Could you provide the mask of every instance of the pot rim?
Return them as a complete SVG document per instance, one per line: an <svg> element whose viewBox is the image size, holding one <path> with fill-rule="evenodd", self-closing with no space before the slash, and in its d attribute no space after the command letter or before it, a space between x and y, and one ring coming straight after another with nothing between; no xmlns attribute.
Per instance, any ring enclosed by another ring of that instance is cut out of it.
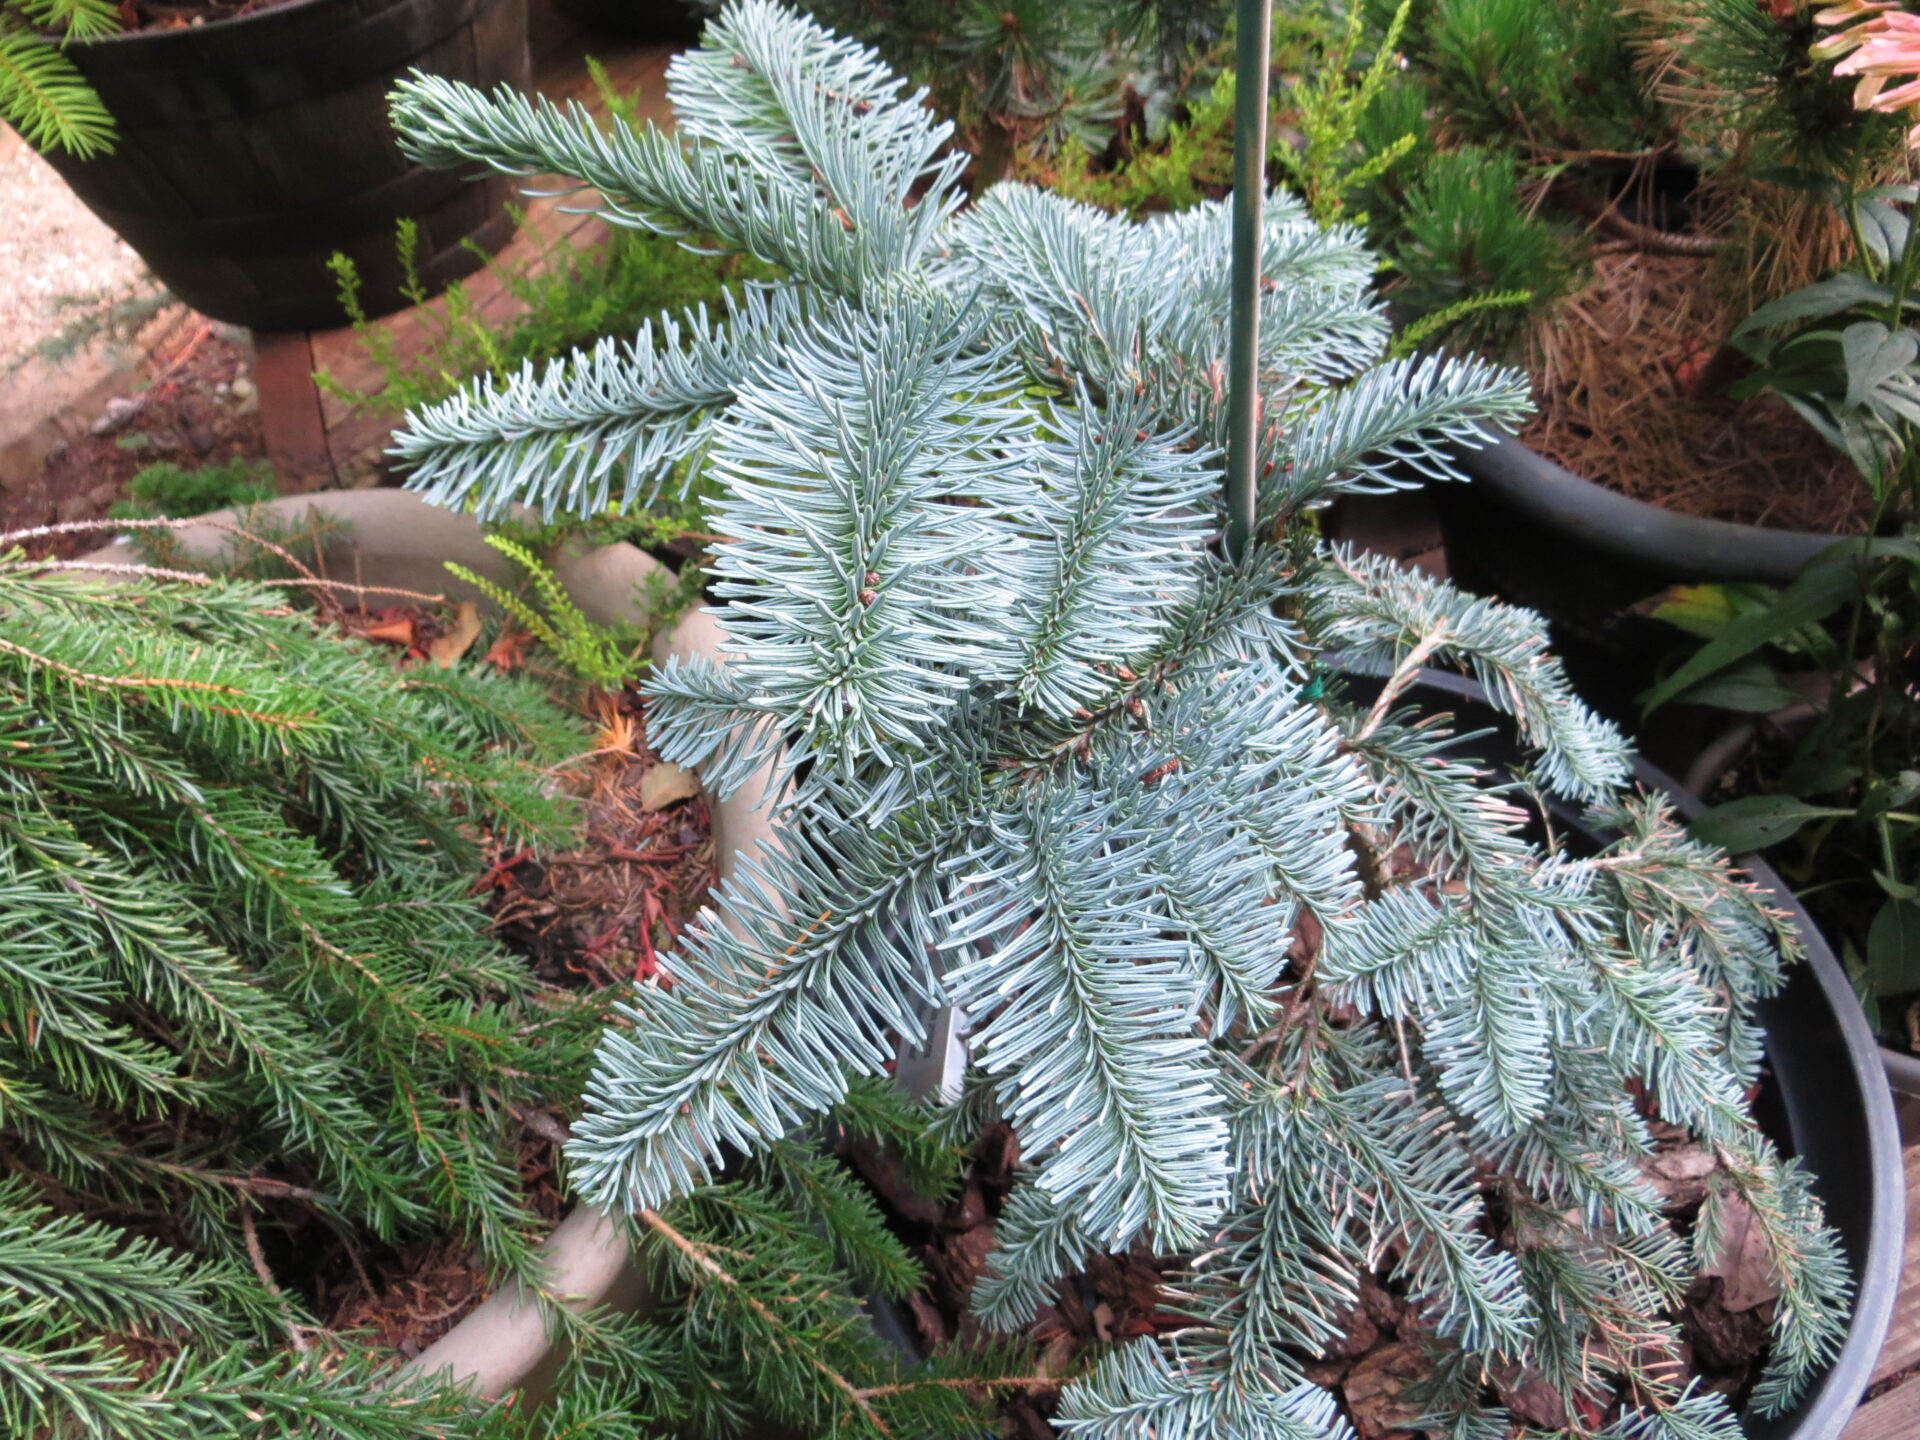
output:
<svg viewBox="0 0 1920 1440"><path fill-rule="evenodd" d="M273 5L241 14L210 18L198 26L145 27L131 30L122 29L95 36L58 41L64 48L81 47L100 47L139 41L151 44L179 44L194 43L192 37L204 37L210 33L231 31L243 26L272 24L275 20L286 21L302 12L321 6L351 3L351 0L278 0ZM429 0L429 4L476 5L476 0ZM405 0L389 0L388 8Z"/></svg>
<svg viewBox="0 0 1920 1440"><path fill-rule="evenodd" d="M1905 1099L1920 1099L1920 1057L1883 1044L1879 1048L1882 1065L1893 1093Z"/></svg>
<svg viewBox="0 0 1920 1440"><path fill-rule="evenodd" d="M1790 581L1810 559L1832 546L1856 537L1776 528L1680 514L1624 495L1566 469L1507 434L1490 431L1491 441L1477 449L1460 448L1455 458L1476 491L1490 492L1506 505L1539 523L1576 536L1581 543L1643 567L1706 580Z"/></svg>

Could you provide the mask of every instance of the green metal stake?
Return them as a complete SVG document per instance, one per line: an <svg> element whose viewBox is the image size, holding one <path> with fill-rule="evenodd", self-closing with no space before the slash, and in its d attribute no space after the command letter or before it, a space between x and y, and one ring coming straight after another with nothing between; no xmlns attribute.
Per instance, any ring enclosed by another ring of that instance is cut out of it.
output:
<svg viewBox="0 0 1920 1440"><path fill-rule="evenodd" d="M1271 0L1237 0L1236 106L1230 337L1228 358L1227 551L1230 558L1239 559L1249 545L1255 521L1255 471L1257 448L1257 390L1261 247L1267 140L1267 85L1270 62Z"/></svg>

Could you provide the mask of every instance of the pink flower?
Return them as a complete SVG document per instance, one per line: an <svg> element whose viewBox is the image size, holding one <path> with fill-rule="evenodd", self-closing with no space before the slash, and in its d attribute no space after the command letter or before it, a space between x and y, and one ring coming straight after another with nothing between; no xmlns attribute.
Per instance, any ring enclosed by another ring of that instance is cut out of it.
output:
<svg viewBox="0 0 1920 1440"><path fill-rule="evenodd" d="M1814 15L1818 25L1850 27L1810 47L1817 60L1844 56L1834 68L1834 74L1858 76L1852 100L1856 109L1891 113L1903 110L1920 111L1920 17L1899 8L1896 0L1844 0ZM1909 131L1908 147L1920 149L1920 124ZM1889 81L1902 82L1888 89Z"/></svg>

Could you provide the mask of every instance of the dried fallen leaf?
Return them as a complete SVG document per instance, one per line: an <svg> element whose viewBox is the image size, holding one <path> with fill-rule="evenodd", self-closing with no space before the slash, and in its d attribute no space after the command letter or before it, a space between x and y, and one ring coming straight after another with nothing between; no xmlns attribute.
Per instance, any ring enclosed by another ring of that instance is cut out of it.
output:
<svg viewBox="0 0 1920 1440"><path fill-rule="evenodd" d="M1712 1153L1702 1145L1687 1143L1658 1150L1641 1161L1642 1174L1662 1198L1664 1209L1674 1210L1699 1202L1706 1194L1706 1180L1720 1167Z"/></svg>
<svg viewBox="0 0 1920 1440"><path fill-rule="evenodd" d="M491 665L504 674L525 667L524 645L531 638L527 632L513 629L503 629L482 659L482 663Z"/></svg>
<svg viewBox="0 0 1920 1440"><path fill-rule="evenodd" d="M690 798L699 792L699 781L694 773L672 762L661 762L647 770L640 782L640 808L646 812L656 812L675 802Z"/></svg>
<svg viewBox="0 0 1920 1440"><path fill-rule="evenodd" d="M476 605L471 602L460 602L453 625L429 644L429 656L439 668L448 669L463 656L480 634L480 618Z"/></svg>
<svg viewBox="0 0 1920 1440"><path fill-rule="evenodd" d="M414 623L411 617L402 617L370 626L361 632L365 639L411 647L414 643Z"/></svg>

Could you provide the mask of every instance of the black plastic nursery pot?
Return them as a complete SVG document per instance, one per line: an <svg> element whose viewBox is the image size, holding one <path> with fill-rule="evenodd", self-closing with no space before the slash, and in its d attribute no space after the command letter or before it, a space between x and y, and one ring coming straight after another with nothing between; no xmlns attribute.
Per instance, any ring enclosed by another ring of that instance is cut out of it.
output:
<svg viewBox="0 0 1920 1440"><path fill-rule="evenodd" d="M1881 1058L1888 1082L1894 1094L1906 1100L1920 1099L1920 1057L1884 1045L1881 1049Z"/></svg>
<svg viewBox="0 0 1920 1440"><path fill-rule="evenodd" d="M691 0L555 0L555 7L560 13L593 29L639 39L690 41L698 38L706 17Z"/></svg>
<svg viewBox="0 0 1920 1440"><path fill-rule="evenodd" d="M376 316L406 307L395 227L403 217L418 222L417 274L431 292L476 269L512 237L511 182L415 166L399 152L388 117L387 92L414 67L486 88L529 85L525 0L293 0L242 16L179 29L137 31L68 44L65 51L114 117L118 138L113 152L84 160L54 150L45 155L90 210L125 239L172 294L212 318L263 330L325 328L346 323L328 258L338 251L354 261L365 311Z"/></svg>
<svg viewBox="0 0 1920 1440"><path fill-rule="evenodd" d="M1529 607L1543 614L1553 626L1555 646L1584 696L1616 720L1638 719L1634 697L1652 683L1659 659L1674 649L1680 633L1635 608L1675 584L1726 581L1785 585L1807 561L1843 536L1785 530L1682 515L1620 494L1560 466L1504 435L1480 450L1463 450L1454 458L1471 483L1428 486L1440 518L1452 578L1468 589Z"/></svg>
<svg viewBox="0 0 1920 1440"><path fill-rule="evenodd" d="M1791 968L1784 988L1760 1006L1767 1060L1755 1115L1782 1152L1802 1161L1848 1256L1855 1287L1853 1315L1842 1351L1792 1412L1769 1420L1744 1417L1748 1440L1837 1440L1864 1396L1891 1319L1904 1259L1906 1198L1898 1127L1877 1044L1834 952L1790 890L1757 856L1748 855L1739 863L1791 919L1806 949L1805 961ZM1458 675L1429 670L1407 696L1425 711L1450 710L1460 719L1462 731L1493 731L1462 748L1497 770L1517 759L1510 720L1487 704L1480 686ZM1643 787L1666 792L1684 815L1697 814L1703 806L1661 770L1636 760L1635 778ZM1572 806L1554 816L1556 825L1596 846L1605 838ZM1355 688L1378 682L1355 678Z"/></svg>

